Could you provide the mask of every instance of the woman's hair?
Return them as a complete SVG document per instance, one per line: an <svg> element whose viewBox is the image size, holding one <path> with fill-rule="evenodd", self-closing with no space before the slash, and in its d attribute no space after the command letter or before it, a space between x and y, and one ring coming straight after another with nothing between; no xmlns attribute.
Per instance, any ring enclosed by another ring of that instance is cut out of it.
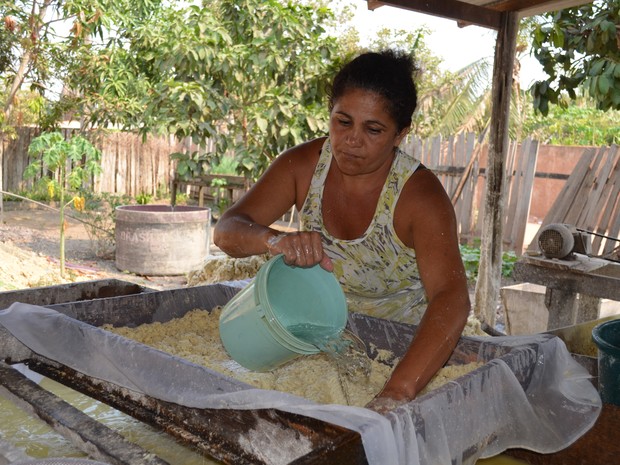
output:
<svg viewBox="0 0 620 465"><path fill-rule="evenodd" d="M412 120L412 116L417 104L417 90L412 75L417 71L411 56L403 52L398 52L391 50L385 50L380 52L369 52L360 55L344 66L335 77L329 93L329 107L330 113L339 98L349 90L357 88L374 92L382 96L388 104L387 110L396 122L399 131L409 126Z"/></svg>

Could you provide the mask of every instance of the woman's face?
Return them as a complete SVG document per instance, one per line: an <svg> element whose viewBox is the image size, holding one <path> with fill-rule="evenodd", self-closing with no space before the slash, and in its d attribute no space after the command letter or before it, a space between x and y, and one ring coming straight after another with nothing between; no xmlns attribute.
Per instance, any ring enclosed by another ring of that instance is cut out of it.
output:
<svg viewBox="0 0 620 465"><path fill-rule="evenodd" d="M394 153L394 148L398 146L409 129L407 128L399 132L395 120L387 111L387 103L383 97L371 91L355 88L349 90L336 100L330 116L330 122L329 131L333 154L338 166L343 173L351 175L372 173L387 164L391 164Z"/></svg>

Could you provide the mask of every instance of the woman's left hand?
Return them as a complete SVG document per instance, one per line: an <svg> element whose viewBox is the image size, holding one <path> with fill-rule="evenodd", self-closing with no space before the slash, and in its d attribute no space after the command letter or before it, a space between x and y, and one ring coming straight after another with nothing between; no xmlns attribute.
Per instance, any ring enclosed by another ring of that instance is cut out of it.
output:
<svg viewBox="0 0 620 465"><path fill-rule="evenodd" d="M333 265L331 261L324 251L321 240L320 234L316 232L294 232L290 233L282 233L275 236L268 240L268 250L271 255L283 254L285 263L289 265L303 267L309 267L318 264L329 272L333 271Z"/></svg>

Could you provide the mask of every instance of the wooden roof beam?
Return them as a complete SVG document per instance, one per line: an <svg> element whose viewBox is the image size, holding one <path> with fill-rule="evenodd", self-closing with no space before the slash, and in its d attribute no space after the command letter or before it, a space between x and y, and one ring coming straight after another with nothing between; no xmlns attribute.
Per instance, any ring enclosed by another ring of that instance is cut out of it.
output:
<svg viewBox="0 0 620 465"><path fill-rule="evenodd" d="M390 6L440 17L454 20L461 24L471 24L498 30L500 25L501 12L488 8L474 5L456 0L384 0L380 1L374 0L367 0L367 4L369 9L373 10L382 6Z"/></svg>
<svg viewBox="0 0 620 465"><path fill-rule="evenodd" d="M499 29L494 25L497 20L493 17L490 25L485 16L489 11L498 12L518 12L518 19L577 6L592 2L587 0L473 0L465 2L454 0L433 1L407 0L367 0L368 10L374 10L385 5L405 9L456 20L460 26L474 24L495 29ZM475 19L463 17L463 11L469 15L474 15ZM482 10L482 14L477 13Z"/></svg>

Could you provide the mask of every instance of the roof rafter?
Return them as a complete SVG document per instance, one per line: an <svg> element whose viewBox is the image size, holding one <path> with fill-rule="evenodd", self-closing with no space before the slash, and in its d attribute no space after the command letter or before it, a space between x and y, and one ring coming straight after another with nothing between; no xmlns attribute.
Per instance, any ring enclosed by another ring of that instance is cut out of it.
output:
<svg viewBox="0 0 620 465"><path fill-rule="evenodd" d="M372 10L385 5L441 17L454 20L463 23L472 24L497 30L499 28L501 12L491 9L456 0L389 0L385 1L367 0L368 8Z"/></svg>
<svg viewBox="0 0 620 465"><path fill-rule="evenodd" d="M592 2L587 0L464 0L366 0L368 9L373 10L383 6L390 6L454 20L461 26L472 24L497 30L500 22L500 17L503 12L517 12L520 19L526 17L586 4Z"/></svg>

